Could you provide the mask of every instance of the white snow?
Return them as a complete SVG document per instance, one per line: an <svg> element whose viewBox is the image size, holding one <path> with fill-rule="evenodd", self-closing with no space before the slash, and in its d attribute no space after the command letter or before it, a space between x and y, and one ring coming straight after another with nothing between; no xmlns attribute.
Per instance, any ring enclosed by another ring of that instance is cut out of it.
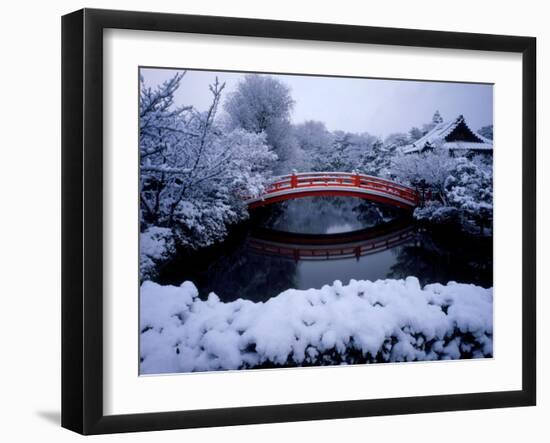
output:
<svg viewBox="0 0 550 443"><path fill-rule="evenodd" d="M141 285L140 345L141 374L150 374L237 369L278 365L308 365L377 362L387 362L492 357L493 310L491 290L468 284L431 284L422 288L414 276L404 280L352 281L344 286L339 280L320 289L298 290L290 289L262 304L241 299L228 303L221 302L213 292L206 301L200 299L194 283L186 282L179 287L159 285L148 280Z"/></svg>

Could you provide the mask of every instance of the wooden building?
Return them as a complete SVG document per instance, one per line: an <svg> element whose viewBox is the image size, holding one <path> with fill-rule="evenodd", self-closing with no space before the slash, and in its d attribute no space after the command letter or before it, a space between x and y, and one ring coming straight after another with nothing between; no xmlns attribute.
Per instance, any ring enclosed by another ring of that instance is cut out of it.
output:
<svg viewBox="0 0 550 443"><path fill-rule="evenodd" d="M430 131L418 140L413 143L402 148L404 153L419 153L436 149L443 149L448 150L450 155L463 155L486 154L492 155L493 151L493 140L488 139L473 131L469 127L466 123L464 117L461 115L451 122L443 122L439 123Z"/></svg>

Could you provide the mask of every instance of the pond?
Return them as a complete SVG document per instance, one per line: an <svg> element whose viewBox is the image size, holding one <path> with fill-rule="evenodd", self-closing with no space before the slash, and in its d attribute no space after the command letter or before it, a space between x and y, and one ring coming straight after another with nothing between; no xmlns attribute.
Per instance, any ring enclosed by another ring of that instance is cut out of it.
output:
<svg viewBox="0 0 550 443"><path fill-rule="evenodd" d="M182 254L162 268L156 282L177 285L189 279L198 287L201 298L206 298L210 292L215 292L223 302L242 298L263 302L289 288L301 289L318 288L338 280L345 284L351 279L373 280L416 276L422 284L454 281L492 287L492 238L467 236L458 232L441 229L436 233L417 225L409 215L396 208L360 199L347 197L309 197L270 205L252 212L250 220L233 228L223 243L192 253Z"/></svg>

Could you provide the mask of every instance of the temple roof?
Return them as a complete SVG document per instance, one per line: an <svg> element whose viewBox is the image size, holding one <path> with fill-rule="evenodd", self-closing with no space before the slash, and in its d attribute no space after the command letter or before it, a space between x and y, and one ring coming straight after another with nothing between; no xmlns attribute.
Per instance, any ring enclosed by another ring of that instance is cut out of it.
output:
<svg viewBox="0 0 550 443"><path fill-rule="evenodd" d="M472 131L466 123L464 117L461 115L452 121L439 123L430 131L418 140L413 143L403 147L403 153L421 152L425 149L440 146L446 149L453 150L479 150L484 151L493 150L493 141L482 136Z"/></svg>

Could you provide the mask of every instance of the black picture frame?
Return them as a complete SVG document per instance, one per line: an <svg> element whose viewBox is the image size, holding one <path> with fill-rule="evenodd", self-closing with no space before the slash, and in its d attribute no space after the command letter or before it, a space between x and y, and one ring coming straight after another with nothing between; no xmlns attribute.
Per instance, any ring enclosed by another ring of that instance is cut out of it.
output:
<svg viewBox="0 0 550 443"><path fill-rule="evenodd" d="M62 426L83 434L94 434L312 420L536 405L536 38L526 37L402 29L220 17L83 9L64 16L62 20ZM103 121L103 31L109 28L308 40L508 52L521 54L523 67L522 212L522 390L461 394L263 406L105 416L103 410L103 286L103 197Z"/></svg>

